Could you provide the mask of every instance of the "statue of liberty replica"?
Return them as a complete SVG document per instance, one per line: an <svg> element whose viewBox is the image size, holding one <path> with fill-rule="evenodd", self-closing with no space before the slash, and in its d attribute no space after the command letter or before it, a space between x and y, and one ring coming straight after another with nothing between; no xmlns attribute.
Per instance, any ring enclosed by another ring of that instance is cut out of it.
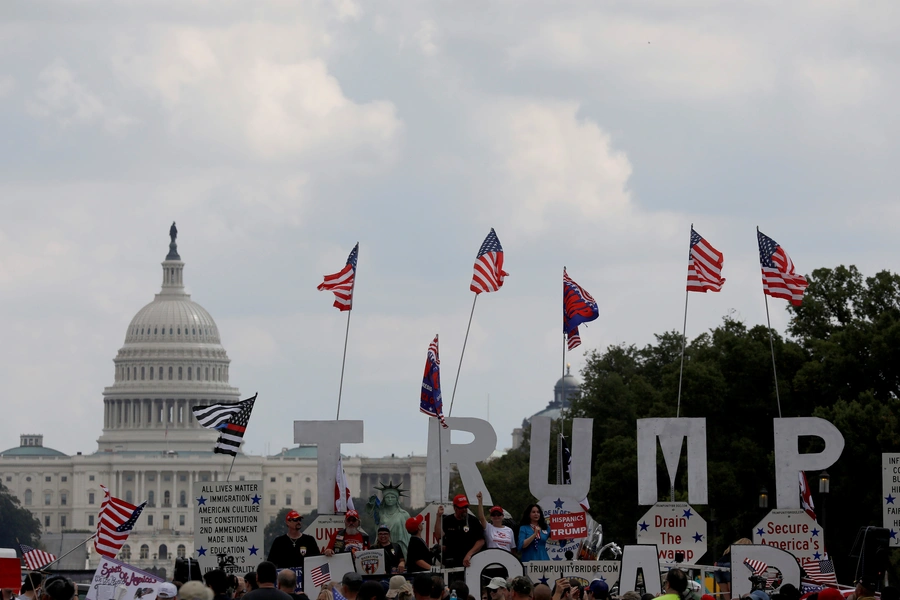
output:
<svg viewBox="0 0 900 600"><path fill-rule="evenodd" d="M381 492L381 500L376 495L372 495L366 505L366 509L374 518L376 525L387 525L390 529L391 541L400 545L403 550L404 556L407 552L407 547L410 536L405 527L406 521L411 516L400 504L400 497L405 494L400 485L394 486L391 480L386 486L383 482L376 489Z"/></svg>

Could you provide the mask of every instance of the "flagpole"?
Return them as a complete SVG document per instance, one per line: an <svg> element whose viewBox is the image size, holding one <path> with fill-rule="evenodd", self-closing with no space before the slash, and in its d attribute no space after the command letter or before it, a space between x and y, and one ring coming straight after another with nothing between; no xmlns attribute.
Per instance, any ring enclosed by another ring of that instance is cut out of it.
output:
<svg viewBox="0 0 900 600"><path fill-rule="evenodd" d="M91 540L96 536L96 532L89 537L83 541L78 544L67 552L49 563L41 567L36 571L43 571L51 565L60 561L67 556Z"/></svg>
<svg viewBox="0 0 900 600"><path fill-rule="evenodd" d="M344 375L346 356L349 332L350 318L353 309L346 311L348 312L347 319L344 345L339 390L339 394L337 407L336 420L339 420L341 402L343 381Z"/></svg>
<svg viewBox="0 0 900 600"><path fill-rule="evenodd" d="M778 409L779 419L782 416L778 383L777 376L772 329L770 321L769 310L767 296L764 292L764 296L766 308L767 322L769 330L770 346L771 354L772 358L773 372L775 384L776 398Z"/></svg>
<svg viewBox="0 0 900 600"><path fill-rule="evenodd" d="M448 411L447 416L451 416L459 377L467 342L475 307L479 294L476 293L471 310L463 345L460 359L451 398L451 403Z"/></svg>
<svg viewBox="0 0 900 600"><path fill-rule="evenodd" d="M683 332L681 360L677 400L677 405L676 418L680 417L680 402L682 387L683 369L686 344L686 324L688 309L688 304L689 292L686 285L685 298L685 303L683 327ZM693 235L693 222L691 225L691 231Z"/></svg>
<svg viewBox="0 0 900 600"><path fill-rule="evenodd" d="M228 473L226 477L226 482L230 481L230 476L233 468L236 457L236 453L235 453L232 458L231 464Z"/></svg>
<svg viewBox="0 0 900 600"><path fill-rule="evenodd" d="M782 414L780 402L780 397L777 376L776 364L774 350L774 344L767 297L769 296L765 292L765 285L763 291L765 303L770 342L770 346L772 361L774 380L779 418L781 418ZM759 228L757 225L757 234L759 234Z"/></svg>
<svg viewBox="0 0 900 600"><path fill-rule="evenodd" d="M686 323L688 311L688 304L689 292L686 288L685 297L685 302L684 315L683 330L682 345L681 360L678 389L676 418L680 417L680 401L682 389L683 370L686 345Z"/></svg>

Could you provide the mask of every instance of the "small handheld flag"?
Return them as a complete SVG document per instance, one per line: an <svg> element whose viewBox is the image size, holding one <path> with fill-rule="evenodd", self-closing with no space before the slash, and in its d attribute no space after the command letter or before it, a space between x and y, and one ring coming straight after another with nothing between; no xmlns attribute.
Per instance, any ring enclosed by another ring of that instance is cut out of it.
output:
<svg viewBox="0 0 900 600"><path fill-rule="evenodd" d="M792 305L801 305L804 292L808 286L808 282L804 276L797 274L793 262L783 248L776 242L758 230L757 232L764 294L774 297L788 300Z"/></svg>
<svg viewBox="0 0 900 600"><path fill-rule="evenodd" d="M324 276L324 281L316 288L320 291L328 290L334 293L335 299L333 306L337 308L341 311L348 311L352 309L352 301L358 257L359 243L357 243L348 257L345 267L340 271L334 274Z"/></svg>
<svg viewBox="0 0 900 600"><path fill-rule="evenodd" d="M564 267L563 280L563 305L564 331L568 340L568 349L572 350L581 344L578 325L595 320L599 317L598 304L591 295L567 275L566 269Z"/></svg>
<svg viewBox="0 0 900 600"><path fill-rule="evenodd" d="M104 557L115 558L134 526L146 504L146 502L136 506L118 498L112 497L109 491L105 486L101 485L104 494L104 498L101 508L97 530L94 540L95 550Z"/></svg>
<svg viewBox="0 0 900 600"><path fill-rule="evenodd" d="M440 365L438 345L438 334L430 344L428 349L420 398L420 411L430 416L438 418L443 428L448 428L442 413L442 400L440 378Z"/></svg>
<svg viewBox="0 0 900 600"><path fill-rule="evenodd" d="M816 512L815 514L813 501L809 487L807 478L804 471L799 471L799 480L800 498L801 506L813 521L817 521Z"/></svg>
<svg viewBox="0 0 900 600"><path fill-rule="evenodd" d="M329 564L326 562L314 568L310 572L312 585L317 588L329 582L331 578Z"/></svg>
<svg viewBox="0 0 900 600"><path fill-rule="evenodd" d="M503 270L504 254L501 244L493 228L492 227L478 252L474 266L473 278L469 289L477 294L484 292L495 292L501 288L508 273Z"/></svg>
<svg viewBox="0 0 900 600"><path fill-rule="evenodd" d="M38 570L45 566L57 560L56 556L42 550L36 549L21 543L19 545L23 554L23 558L28 569L33 571Z"/></svg>
<svg viewBox="0 0 900 600"><path fill-rule="evenodd" d="M242 442L257 395L237 403L221 403L205 406L196 406L192 408L192 412L202 427L220 430L220 435L214 448L214 453L221 453L236 456Z"/></svg>
<svg viewBox="0 0 900 600"><path fill-rule="evenodd" d="M342 460L339 456L336 469L335 488L335 513L345 513L349 510L355 510L354 504L346 475L343 468Z"/></svg>
<svg viewBox="0 0 900 600"><path fill-rule="evenodd" d="M722 253L717 250L695 231L692 226L691 231L687 283L687 292L719 292L726 281L721 275L724 257Z"/></svg>

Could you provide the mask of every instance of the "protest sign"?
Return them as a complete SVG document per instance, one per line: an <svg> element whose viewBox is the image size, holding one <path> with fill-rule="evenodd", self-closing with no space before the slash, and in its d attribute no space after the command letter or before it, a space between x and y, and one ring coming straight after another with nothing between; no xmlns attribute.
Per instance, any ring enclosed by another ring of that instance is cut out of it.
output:
<svg viewBox="0 0 900 600"><path fill-rule="evenodd" d="M524 564L526 574L535 584L544 583L552 587L556 579L562 577L579 579L585 585L595 579L603 580L611 588L618 582L620 561L567 561L534 561Z"/></svg>
<svg viewBox="0 0 900 600"><path fill-rule="evenodd" d="M805 558L809 559L820 560L824 551L824 534L821 527L802 509L774 509L763 520L756 525L753 532L753 543L772 546L789 552L799 559Z"/></svg>
<svg viewBox="0 0 900 600"><path fill-rule="evenodd" d="M377 549L373 550L367 550L357 551L355 554L356 570L362 575L381 575L385 574L385 562L383 549Z"/></svg>
<svg viewBox="0 0 900 600"><path fill-rule="evenodd" d="M319 515L304 529L303 533L312 536L315 540L321 552L324 552L330 541L338 531L344 528L344 515Z"/></svg>
<svg viewBox="0 0 900 600"><path fill-rule="evenodd" d="M644 545L656 544L660 561L674 562L676 552L682 552L684 556L683 560L689 563L697 563L707 551L707 522L686 502L658 502L645 513L637 525L637 543Z"/></svg>
<svg viewBox="0 0 900 600"><path fill-rule="evenodd" d="M194 546L197 560L203 573L220 567L227 573L241 574L254 569L263 560L264 528L261 500L262 481L239 481L235 482L198 482L194 484Z"/></svg>
<svg viewBox="0 0 900 600"><path fill-rule="evenodd" d="M890 531L889 546L894 547L900 546L900 508L900 503L897 499L900 495L900 454L893 454L883 453L882 457L883 463L883 492L882 497L884 513L883 518L883 527Z"/></svg>
<svg viewBox="0 0 900 600"><path fill-rule="evenodd" d="M323 584L333 581L340 582L344 574L355 571L351 553L340 553L330 557L323 556L307 557L304 561L304 592L310 596L316 594Z"/></svg>
<svg viewBox="0 0 900 600"><path fill-rule="evenodd" d="M164 580L152 574L117 560L103 557L96 570L86 595L86 600L155 600L159 586ZM124 594L121 589L117 595L117 589L124 586Z"/></svg>
<svg viewBox="0 0 900 600"><path fill-rule="evenodd" d="M550 515L546 518L551 531L550 538L554 540L582 539L587 537L587 521L585 512L577 512L568 514Z"/></svg>

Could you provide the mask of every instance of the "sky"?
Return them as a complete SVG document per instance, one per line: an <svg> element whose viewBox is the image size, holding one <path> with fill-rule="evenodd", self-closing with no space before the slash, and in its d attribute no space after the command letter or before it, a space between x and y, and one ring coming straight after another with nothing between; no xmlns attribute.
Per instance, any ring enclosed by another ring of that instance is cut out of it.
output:
<svg viewBox="0 0 900 600"><path fill-rule="evenodd" d="M469 289L475 254L492 226L505 249L506 284L477 300L451 416L489 418L503 450L522 420L545 407L562 372L561 273L563 266L599 302L600 318L581 330L582 346L565 357L576 373L585 366L585 353L614 344L650 344L658 333L682 329L690 226L724 254L726 284L719 294L690 294L686 334L692 339L730 316L751 326L766 323L755 233L757 226L786 249L800 272L854 263L866 275L898 269L897 202L900 122L895 116L900 76L900 6L897 2L654 0L621 2L272 0L11 1L0 4L0 306L4 319L0 364L4 397L0 447L16 446L21 433L43 433L45 445L67 452L93 452L102 427L102 391L113 382L113 362L132 316L159 291L170 223L176 220L187 291L214 316L231 362L231 382L246 396L259 392L244 450L255 455L293 445L293 420L335 418L346 317L316 285L343 266L355 242L360 248L340 417L365 421L365 444L344 446L346 455L425 454L427 418L417 408L427 346L439 333L446 414L474 296ZM788 321L784 300L771 300L772 326L783 333Z"/></svg>

